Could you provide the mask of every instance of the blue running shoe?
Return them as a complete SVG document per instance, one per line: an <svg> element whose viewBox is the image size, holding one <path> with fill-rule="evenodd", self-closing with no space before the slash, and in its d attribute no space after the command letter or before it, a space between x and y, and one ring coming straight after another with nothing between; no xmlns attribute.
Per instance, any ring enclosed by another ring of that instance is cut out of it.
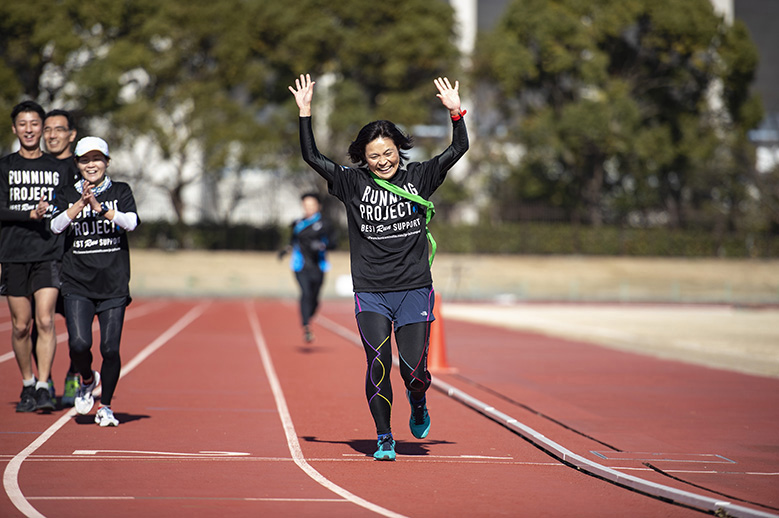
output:
<svg viewBox="0 0 779 518"><path fill-rule="evenodd" d="M426 398L419 402L413 402L410 391L406 390L406 395L411 407L411 414L409 422L410 429L413 436L419 439L425 438L428 434L430 430L431 422L426 406Z"/></svg>
<svg viewBox="0 0 779 518"><path fill-rule="evenodd" d="M395 448L395 442L391 434L386 434L378 437L378 449L373 455L376 460L385 461L394 461L396 457Z"/></svg>

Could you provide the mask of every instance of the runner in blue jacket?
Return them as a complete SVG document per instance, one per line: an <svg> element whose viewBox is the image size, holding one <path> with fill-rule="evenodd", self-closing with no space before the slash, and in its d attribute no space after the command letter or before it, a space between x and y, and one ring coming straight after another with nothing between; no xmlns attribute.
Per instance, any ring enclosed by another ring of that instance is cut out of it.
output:
<svg viewBox="0 0 779 518"><path fill-rule="evenodd" d="M300 312L304 338L305 342L311 342L315 339L310 327L310 323L319 306L321 288L324 280L324 274L330 269L326 254L327 250L333 248L332 233L328 223L322 216L319 195L313 192L306 192L301 197L301 203L304 213L303 217L293 222L291 232L290 244L278 254L281 259L287 252L291 252L290 266L300 287Z"/></svg>

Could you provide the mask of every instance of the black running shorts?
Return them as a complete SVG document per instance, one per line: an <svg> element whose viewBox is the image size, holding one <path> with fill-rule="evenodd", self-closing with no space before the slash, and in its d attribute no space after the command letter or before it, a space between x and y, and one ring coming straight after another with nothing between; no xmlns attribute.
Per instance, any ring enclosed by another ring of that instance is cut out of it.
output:
<svg viewBox="0 0 779 518"><path fill-rule="evenodd" d="M6 296L31 297L38 290L51 287L59 289L61 283L60 279L61 261L53 261L21 263L3 263L0 275L0 295Z"/></svg>

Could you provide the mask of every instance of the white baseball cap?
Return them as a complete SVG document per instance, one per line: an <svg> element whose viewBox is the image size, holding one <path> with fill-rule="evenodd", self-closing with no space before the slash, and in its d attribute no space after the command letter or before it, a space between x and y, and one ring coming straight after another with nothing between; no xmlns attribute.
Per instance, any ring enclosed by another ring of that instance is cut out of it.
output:
<svg viewBox="0 0 779 518"><path fill-rule="evenodd" d="M93 136L87 136L79 140L75 149L75 155L78 157L82 156L87 153L94 150L100 151L104 156L109 157L109 153L108 144L101 138Z"/></svg>

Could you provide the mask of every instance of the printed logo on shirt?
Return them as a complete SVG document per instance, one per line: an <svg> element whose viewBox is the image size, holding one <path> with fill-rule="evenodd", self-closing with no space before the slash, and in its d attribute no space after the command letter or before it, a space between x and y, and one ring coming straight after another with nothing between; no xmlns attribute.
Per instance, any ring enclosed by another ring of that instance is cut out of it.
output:
<svg viewBox="0 0 779 518"><path fill-rule="evenodd" d="M44 201L51 202L54 198L54 192L60 181L60 173L56 171L22 170L9 170L8 175L9 194L8 195L8 208L12 210L19 210L23 211L32 210L36 208L42 197Z"/></svg>
<svg viewBox="0 0 779 518"><path fill-rule="evenodd" d="M79 213L71 224L70 228L73 235L73 254L79 254L106 253L120 250L120 239L116 224L105 218L100 217L88 206ZM110 209L116 210L117 200L103 202Z"/></svg>
<svg viewBox="0 0 779 518"><path fill-rule="evenodd" d="M402 237L420 233L422 229L422 223L417 204L388 191L377 185L367 185L361 196L359 208L361 217L364 223L361 224L361 232L369 239L385 239ZM413 184L409 183L401 187L412 194L419 194Z"/></svg>

